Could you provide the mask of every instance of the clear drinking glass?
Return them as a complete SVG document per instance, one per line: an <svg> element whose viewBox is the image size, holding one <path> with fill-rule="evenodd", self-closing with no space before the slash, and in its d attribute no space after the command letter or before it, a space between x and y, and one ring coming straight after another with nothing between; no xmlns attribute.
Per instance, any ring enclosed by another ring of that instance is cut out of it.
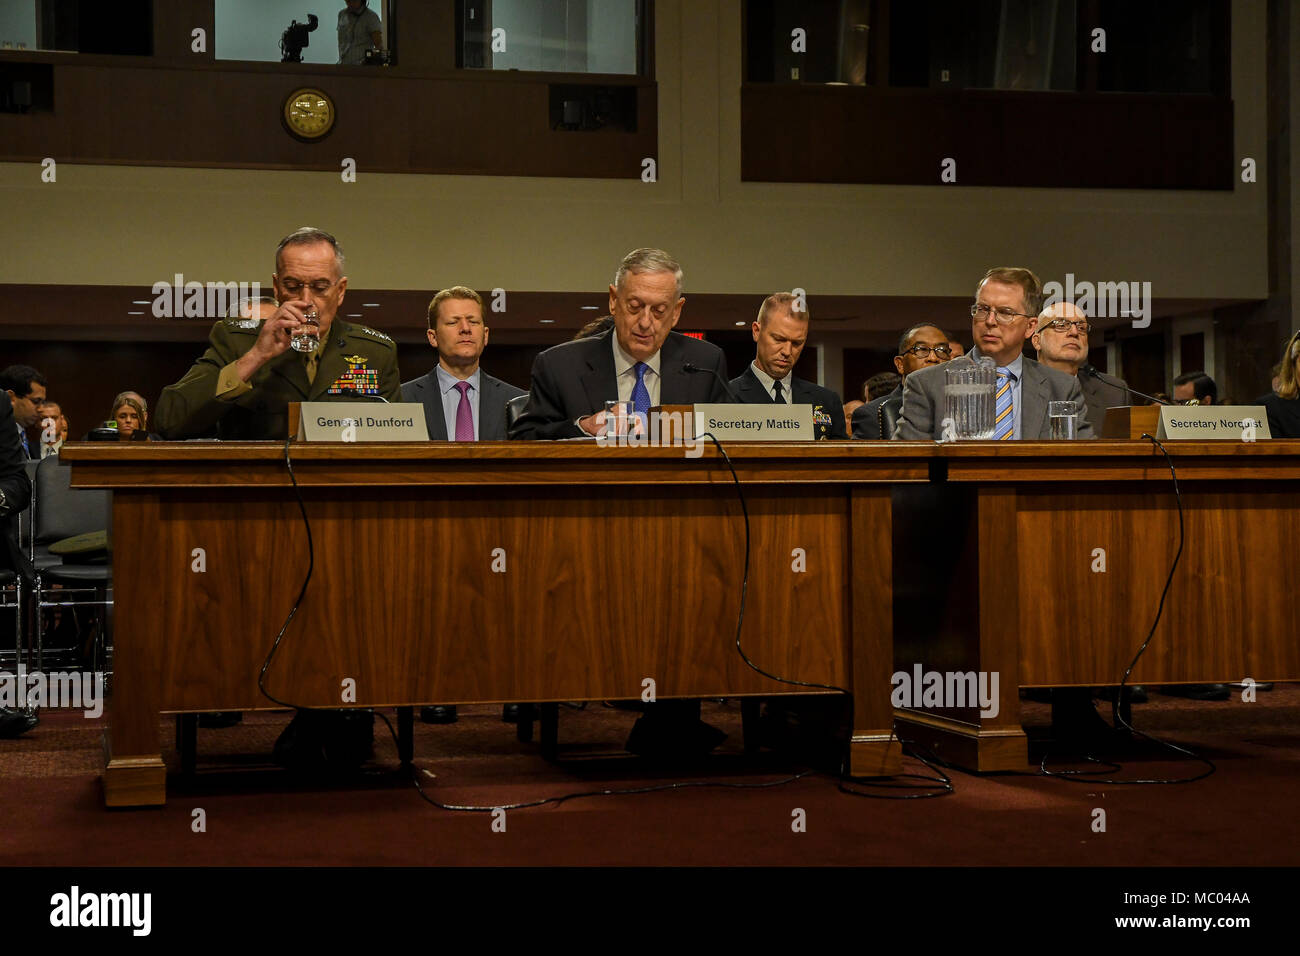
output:
<svg viewBox="0 0 1300 956"><path fill-rule="evenodd" d="M607 400L604 407L605 415L605 427L604 436L609 437L619 437L628 435L631 431L631 421L633 413L633 403L614 400Z"/></svg>
<svg viewBox="0 0 1300 956"><path fill-rule="evenodd" d="M1075 401L1054 401L1048 403L1049 419L1049 438L1054 439L1072 440L1077 438L1078 406Z"/></svg>
<svg viewBox="0 0 1300 956"><path fill-rule="evenodd" d="M991 359L982 356L976 364L946 369L945 398L946 418L952 421L955 437L960 440L990 439L994 436L996 368Z"/></svg>
<svg viewBox="0 0 1300 956"><path fill-rule="evenodd" d="M314 352L320 346L319 333L319 323L317 311L313 308L304 313L304 321L294 333L291 339L291 347L295 350L306 353Z"/></svg>

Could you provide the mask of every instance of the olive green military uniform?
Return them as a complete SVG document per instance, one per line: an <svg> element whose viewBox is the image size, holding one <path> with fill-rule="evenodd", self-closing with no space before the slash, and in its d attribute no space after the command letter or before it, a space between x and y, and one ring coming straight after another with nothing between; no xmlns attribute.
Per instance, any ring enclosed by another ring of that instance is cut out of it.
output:
<svg viewBox="0 0 1300 956"><path fill-rule="evenodd" d="M288 402L365 400L342 392L346 389L362 395L377 395L395 403L401 400L396 345L388 336L367 327L345 322L336 317L330 327L328 341L323 341L309 363L308 354L290 349L259 368L248 383L240 382L231 365L254 345L261 326L243 330L217 321L209 335L210 347L180 381L163 390L152 424L164 438L171 440L213 436L226 440L284 440L288 429Z"/></svg>

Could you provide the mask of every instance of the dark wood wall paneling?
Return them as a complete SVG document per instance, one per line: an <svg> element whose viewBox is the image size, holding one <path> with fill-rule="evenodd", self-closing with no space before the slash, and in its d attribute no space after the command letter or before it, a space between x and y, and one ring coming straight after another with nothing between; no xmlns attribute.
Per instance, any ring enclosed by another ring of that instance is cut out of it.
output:
<svg viewBox="0 0 1300 956"><path fill-rule="evenodd" d="M657 95L654 80L629 77L454 70L454 5L450 2L403 2L396 9L401 61L397 67L380 68L213 61L212 2L182 1L155 5L154 57L123 57L49 53L6 54L0 63L51 63L55 84L54 111L0 115L0 161L36 161L52 155L61 161L116 164L339 170L343 156L356 159L359 171L604 178L640 177L642 158L657 155ZM636 130L560 131L551 129L549 98L551 85L627 86L636 92ZM282 130L282 101L294 88L317 85L334 97L339 115L334 132L315 144L299 143ZM208 30L208 53L190 53L191 31L198 26ZM456 129L456 150L445 148L445 130Z"/></svg>
<svg viewBox="0 0 1300 956"><path fill-rule="evenodd" d="M784 84L744 84L741 90L742 136L742 178L746 181L939 185L942 160L956 159L956 185L1074 188L1233 189L1233 104L1229 97L1144 94L1035 93L1006 91L942 91Z"/></svg>

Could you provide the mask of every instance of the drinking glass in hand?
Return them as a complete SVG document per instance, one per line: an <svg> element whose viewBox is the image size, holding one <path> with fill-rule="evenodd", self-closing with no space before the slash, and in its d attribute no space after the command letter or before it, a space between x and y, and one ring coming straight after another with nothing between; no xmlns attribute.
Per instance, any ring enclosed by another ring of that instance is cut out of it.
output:
<svg viewBox="0 0 1300 956"><path fill-rule="evenodd" d="M1072 440L1077 438L1078 407L1075 401L1049 401L1049 438L1055 440Z"/></svg>
<svg viewBox="0 0 1300 956"><path fill-rule="evenodd" d="M293 349L300 352L309 353L314 351L320 346L319 333L319 325L318 314L315 309L311 309L304 313L304 321L292 335L290 344Z"/></svg>

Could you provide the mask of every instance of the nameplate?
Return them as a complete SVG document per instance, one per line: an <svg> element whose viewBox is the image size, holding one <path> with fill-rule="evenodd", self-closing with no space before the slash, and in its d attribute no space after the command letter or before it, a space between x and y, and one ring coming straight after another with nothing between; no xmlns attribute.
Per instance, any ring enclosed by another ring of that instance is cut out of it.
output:
<svg viewBox="0 0 1300 956"><path fill-rule="evenodd" d="M693 417L696 438L711 432L719 441L736 440L773 441L814 441L814 409L812 405L782 405L774 404L695 404Z"/></svg>
<svg viewBox="0 0 1300 956"><path fill-rule="evenodd" d="M299 427L295 436L304 441L347 442L409 442L429 440L423 406L419 403L360 402L304 402L299 405Z"/></svg>
<svg viewBox="0 0 1300 956"><path fill-rule="evenodd" d="M1261 406L1161 406L1157 439L1175 439L1252 441L1271 438L1265 408Z"/></svg>

